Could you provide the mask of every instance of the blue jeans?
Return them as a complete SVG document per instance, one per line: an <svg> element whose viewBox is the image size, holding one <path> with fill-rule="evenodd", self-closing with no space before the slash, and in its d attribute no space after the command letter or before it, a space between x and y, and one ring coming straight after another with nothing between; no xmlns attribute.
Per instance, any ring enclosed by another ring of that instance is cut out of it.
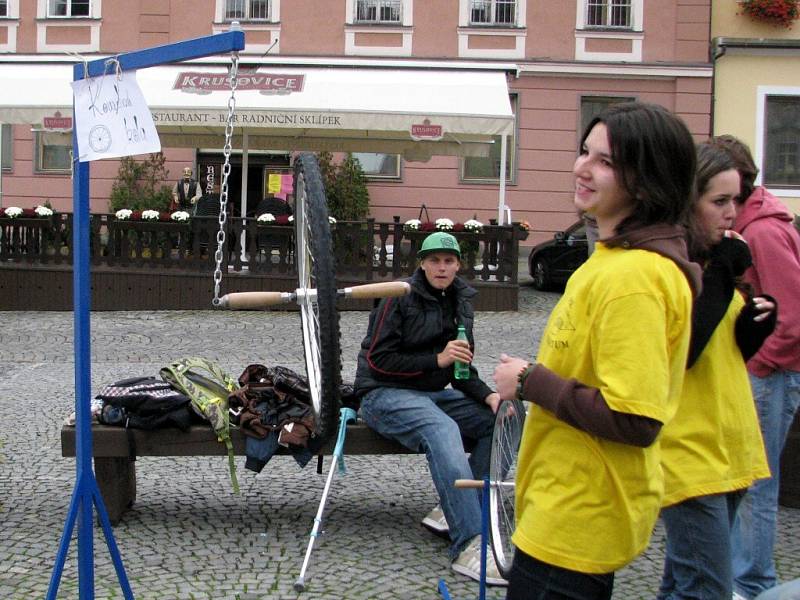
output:
<svg viewBox="0 0 800 600"><path fill-rule="evenodd" d="M737 492L696 497L661 510L661 517L666 529L666 554L663 575L658 596L658 600L699 599L730 599L732 594L731 548L730 543L731 528L736 514L736 509L743 493Z"/></svg>
<svg viewBox="0 0 800 600"><path fill-rule="evenodd" d="M509 586L507 591L506 600L610 600L613 591L614 573L602 574L588 574L557 567L538 560L516 549L509 578Z"/></svg>
<svg viewBox="0 0 800 600"><path fill-rule="evenodd" d="M768 461L772 478L757 481L749 490L739 508L732 534L734 589L747 598L753 598L763 591L777 585L777 579L773 558L779 490L780 456L800 400L800 372L790 371L776 371L765 378L750 376Z"/></svg>
<svg viewBox="0 0 800 600"><path fill-rule="evenodd" d="M482 479L489 472L494 415L488 406L467 397L459 391L451 389L433 392L394 388L378 388L367 393L361 400L360 415L367 425L385 437L396 440L411 450L425 453L434 485L438 493L442 509L448 524L451 541L450 555L453 560L473 537L481 534L481 514L479 489L457 489L452 485L456 479ZM469 461L464 450L462 437L474 442Z"/></svg>

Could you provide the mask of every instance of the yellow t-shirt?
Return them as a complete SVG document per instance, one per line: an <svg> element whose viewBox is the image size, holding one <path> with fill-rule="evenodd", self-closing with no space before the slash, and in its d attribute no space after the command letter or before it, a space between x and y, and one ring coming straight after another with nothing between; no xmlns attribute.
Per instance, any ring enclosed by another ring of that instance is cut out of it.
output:
<svg viewBox="0 0 800 600"><path fill-rule="evenodd" d="M728 492L748 487L753 481L770 475L757 415L744 360L736 343L734 330L735 322L744 304L743 298L736 292L725 314L696 363L686 372L678 413L661 432L662 463L665 479L665 492L664 505L668 506L694 497Z"/></svg>
<svg viewBox="0 0 800 600"><path fill-rule="evenodd" d="M550 316L539 350L538 361L556 374L598 388L612 410L654 418L664 424L674 416L683 382L689 342L692 296L686 277L674 262L653 252L607 247L600 243L588 261L570 278L564 294ZM625 565L646 548L661 505L663 485L658 441L646 449L608 441L574 428L534 404L527 417L520 448L516 484L516 528L512 541L525 553L547 563L584 573L609 573Z"/></svg>

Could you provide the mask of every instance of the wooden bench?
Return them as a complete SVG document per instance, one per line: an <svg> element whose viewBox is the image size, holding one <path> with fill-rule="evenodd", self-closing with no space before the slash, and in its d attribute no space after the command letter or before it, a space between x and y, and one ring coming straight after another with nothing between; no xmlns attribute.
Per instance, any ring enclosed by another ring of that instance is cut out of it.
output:
<svg viewBox="0 0 800 600"><path fill-rule="evenodd" d="M185 432L175 429L141 430L94 424L92 428L94 464L96 479L112 524L117 524L136 498L136 476L135 461L137 456L227 456L226 447L219 442L209 426L195 425ZM353 455L407 454L413 453L400 444L379 435L362 423L350 423L348 427L344 448L344 456ZM62 457L72 457L76 456L76 431L75 427L64 425L61 431ZM238 429L230 431L236 455L245 455L245 436ZM331 455L336 441L335 434L323 448L320 455ZM289 455L288 449L280 448L278 455Z"/></svg>

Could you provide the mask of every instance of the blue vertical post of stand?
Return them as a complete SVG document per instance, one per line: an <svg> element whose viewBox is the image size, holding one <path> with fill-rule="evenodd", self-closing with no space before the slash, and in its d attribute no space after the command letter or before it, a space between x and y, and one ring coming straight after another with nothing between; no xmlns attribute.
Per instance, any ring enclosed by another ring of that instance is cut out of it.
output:
<svg viewBox="0 0 800 600"><path fill-rule="evenodd" d="M94 600L94 551L93 544L94 506L97 510L111 558L116 570L120 585L126 600L132 600L133 596L113 534L107 512L92 469L90 317L91 306L89 164L78 160L77 129L73 129L73 276L76 432L76 481L58 550L46 598L52 600L56 598L75 522L78 522L78 568L80 600ZM120 70L134 70L241 50L245 47L244 34L235 23L229 32L124 54L116 57ZM74 65L73 81L106 74L108 66L106 58ZM76 122L79 117L73 110Z"/></svg>

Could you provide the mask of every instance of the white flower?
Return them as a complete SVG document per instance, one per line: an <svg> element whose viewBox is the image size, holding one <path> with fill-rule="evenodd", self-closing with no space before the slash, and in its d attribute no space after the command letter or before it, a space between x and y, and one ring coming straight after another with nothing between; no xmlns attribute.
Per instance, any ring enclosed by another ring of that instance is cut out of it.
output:
<svg viewBox="0 0 800 600"><path fill-rule="evenodd" d="M422 222L418 219L408 219L404 224L404 229L409 230L419 230Z"/></svg>
<svg viewBox="0 0 800 600"><path fill-rule="evenodd" d="M479 232L483 230L483 224L475 219L470 219L464 223L465 230L473 232Z"/></svg>
<svg viewBox="0 0 800 600"><path fill-rule="evenodd" d="M170 216L171 220L175 221L184 222L189 220L190 215L187 211L178 211L173 212Z"/></svg>
<svg viewBox="0 0 800 600"><path fill-rule="evenodd" d="M41 205L36 207L34 211L38 216L43 217L51 216L53 215L53 211L49 208Z"/></svg>
<svg viewBox="0 0 800 600"><path fill-rule="evenodd" d="M435 226L437 230L444 231L453 230L454 224L452 220L445 218L440 218L435 221Z"/></svg>
<svg viewBox="0 0 800 600"><path fill-rule="evenodd" d="M329 216L329 224L333 225L337 222L335 218L331 216Z"/></svg>
<svg viewBox="0 0 800 600"><path fill-rule="evenodd" d="M10 218L15 218L21 215L23 212L21 208L13 206L10 206L3 211L5 215Z"/></svg>
<svg viewBox="0 0 800 600"><path fill-rule="evenodd" d="M121 209L117 211L116 211L115 215L116 219L121 220L127 220L131 218L132 212L130 209Z"/></svg>
<svg viewBox="0 0 800 600"><path fill-rule="evenodd" d="M257 217L257 222L262 223L269 223L275 221L275 218L273 214L269 213L263 213Z"/></svg>
<svg viewBox="0 0 800 600"><path fill-rule="evenodd" d="M290 215L288 218L288 222L292 223L293 221L294 223L294 219L293 215Z"/></svg>
<svg viewBox="0 0 800 600"><path fill-rule="evenodd" d="M159 212L155 210L146 210L142 212L141 216L143 220L158 220L159 218Z"/></svg>

